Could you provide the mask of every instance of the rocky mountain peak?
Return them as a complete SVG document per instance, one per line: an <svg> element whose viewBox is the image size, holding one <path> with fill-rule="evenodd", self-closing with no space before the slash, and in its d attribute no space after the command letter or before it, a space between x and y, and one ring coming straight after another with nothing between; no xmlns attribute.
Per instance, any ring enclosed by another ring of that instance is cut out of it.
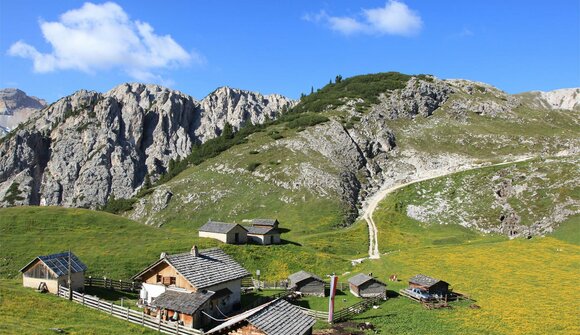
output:
<svg viewBox="0 0 580 335"><path fill-rule="evenodd" d="M46 101L35 97L28 96L26 93L19 89L13 88L0 89L0 138L11 129L15 128L19 124L27 120L32 113L45 107L46 107Z"/></svg>
<svg viewBox="0 0 580 335"><path fill-rule="evenodd" d="M171 159L182 159L188 156L196 143L202 143L220 134L226 121L238 128L248 123L256 124L277 116L283 109L293 105L293 101L280 96L264 96L258 93L226 88L217 90L205 98L201 102L181 92L156 85L133 83L124 83L103 94L98 92L81 90L59 100L34 117L31 123L0 143L0 205L10 185L16 183L22 199L19 204L36 204L93 207L104 204L110 196L125 198L132 196L142 185L147 175L153 180L167 170Z"/></svg>

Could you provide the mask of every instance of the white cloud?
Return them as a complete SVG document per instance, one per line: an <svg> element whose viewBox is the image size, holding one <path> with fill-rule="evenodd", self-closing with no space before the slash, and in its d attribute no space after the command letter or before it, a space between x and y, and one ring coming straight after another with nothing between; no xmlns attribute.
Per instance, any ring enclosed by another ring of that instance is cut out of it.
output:
<svg viewBox="0 0 580 335"><path fill-rule="evenodd" d="M169 35L155 35L153 28L148 23L131 20L120 6L112 2L101 4L85 3L81 8L68 11L61 15L58 22L39 22L45 40L53 47L50 53L41 53L34 47L22 41L15 42L8 51L9 55L32 59L34 71L40 73L71 69L95 74L98 70L121 69L134 78L145 81L163 81L155 71L159 70L203 62L203 58L195 52L187 52Z"/></svg>
<svg viewBox="0 0 580 335"><path fill-rule="evenodd" d="M390 0L382 7L362 10L361 14L356 17L344 16L345 17L330 16L326 12L322 11L317 14L307 14L303 16L303 19L310 22L322 22L328 25L331 29L347 35L358 33L372 34L376 34L380 35L384 34L406 36L412 36L418 34L422 28L423 23L421 18L418 13L412 10L405 3L395 0Z"/></svg>

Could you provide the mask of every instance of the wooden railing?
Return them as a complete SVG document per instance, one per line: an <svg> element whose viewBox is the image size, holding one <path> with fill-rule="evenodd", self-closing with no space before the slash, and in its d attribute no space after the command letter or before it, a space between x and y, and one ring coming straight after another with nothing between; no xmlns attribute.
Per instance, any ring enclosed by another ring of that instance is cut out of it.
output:
<svg viewBox="0 0 580 335"><path fill-rule="evenodd" d="M142 312L140 312L124 307L119 306L107 301L102 300L97 297L83 294L73 291L73 301L88 307L99 310L121 319L150 328L162 333L178 335L202 335L205 333L199 330L183 326L173 322L164 321L150 316ZM58 296L68 298L69 292L68 288L60 286L58 290Z"/></svg>
<svg viewBox="0 0 580 335"><path fill-rule="evenodd" d="M84 285L90 287L99 287L106 288L114 290L136 292L141 289L141 283L139 282L116 280L104 277L102 278L94 278L90 276L85 279Z"/></svg>
<svg viewBox="0 0 580 335"><path fill-rule="evenodd" d="M306 314L315 318L319 320L327 321L329 316L329 313L326 311L322 311L314 310L295 305L295 307L299 308L302 311Z"/></svg>
<svg viewBox="0 0 580 335"><path fill-rule="evenodd" d="M381 301L386 299L386 295L384 294L379 296L371 298L366 298L360 302L335 312L333 316L333 323L350 319L354 315L362 313L369 309L374 305Z"/></svg>

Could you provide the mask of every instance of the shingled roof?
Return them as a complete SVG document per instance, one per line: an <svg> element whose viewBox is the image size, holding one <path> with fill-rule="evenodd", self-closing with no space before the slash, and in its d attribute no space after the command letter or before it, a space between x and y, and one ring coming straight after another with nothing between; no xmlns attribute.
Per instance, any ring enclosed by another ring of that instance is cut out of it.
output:
<svg viewBox="0 0 580 335"><path fill-rule="evenodd" d="M292 274L288 277L290 281L292 284L296 284L304 280L309 278L313 278L318 281L323 281L321 278L311 273L304 271L300 271Z"/></svg>
<svg viewBox="0 0 580 335"><path fill-rule="evenodd" d="M230 329L243 322L248 322L268 335L301 335L307 332L316 322L315 318L307 315L297 307L282 299L277 299L246 312L233 317L233 318L209 331L207 334L213 334L220 333L226 329Z"/></svg>
<svg viewBox="0 0 580 335"><path fill-rule="evenodd" d="M274 227L276 223L278 223L277 219L253 219L252 222L253 226L254 225L271 226Z"/></svg>
<svg viewBox="0 0 580 335"><path fill-rule="evenodd" d="M64 252L60 253L43 256L38 256L21 269L20 272L25 272L29 266L37 260L41 261L51 270L59 277L68 274L69 252ZM72 273L83 272L88 270L87 266L81 262L79 258L71 252L71 269Z"/></svg>
<svg viewBox="0 0 580 335"><path fill-rule="evenodd" d="M211 291L199 291L194 293L173 291L171 290L167 290L152 301L152 305L159 308L167 309L190 315L194 313L215 294Z"/></svg>
<svg viewBox="0 0 580 335"><path fill-rule="evenodd" d="M412 283L427 287L430 287L442 281L422 274L418 274L410 279L409 282Z"/></svg>
<svg viewBox="0 0 580 335"><path fill-rule="evenodd" d="M218 248L211 248L199 251L199 256L194 256L191 252L171 255L165 255L165 257L157 261L133 277L133 279L138 279L145 273L162 262L166 262L173 267L190 283L198 289L206 288L218 284L227 282L249 276L251 274L222 250Z"/></svg>
<svg viewBox="0 0 580 335"><path fill-rule="evenodd" d="M279 232L274 228L272 227L263 227L249 226L251 227L246 227L248 234L259 235L275 234Z"/></svg>
<svg viewBox="0 0 580 335"><path fill-rule="evenodd" d="M248 230L246 228L238 224L232 223L228 223L213 221L208 221L208 222L199 228L198 231L217 233L227 233L237 226L239 226L246 230Z"/></svg>
<svg viewBox="0 0 580 335"><path fill-rule="evenodd" d="M356 286L359 286L364 284L369 281L373 281L377 282L386 286L386 284L370 276L360 273L348 279L348 282Z"/></svg>

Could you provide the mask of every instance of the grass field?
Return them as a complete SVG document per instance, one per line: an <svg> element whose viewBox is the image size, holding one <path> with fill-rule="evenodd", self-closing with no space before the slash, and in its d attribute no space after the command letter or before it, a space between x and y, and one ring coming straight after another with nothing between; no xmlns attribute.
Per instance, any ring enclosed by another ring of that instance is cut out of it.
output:
<svg viewBox="0 0 580 335"><path fill-rule="evenodd" d="M49 294L40 294L31 289L22 287L21 281L2 279L0 283L0 334L58 334L50 328L62 329L67 334L73 335L120 334L158 334L157 332L110 316L105 313L87 308L83 306Z"/></svg>
<svg viewBox="0 0 580 335"><path fill-rule="evenodd" d="M443 334L580 334L578 316L580 293L576 287L579 278L580 260L580 247L550 237L528 240L518 240L445 246L432 246L406 250L386 256L377 261L364 262L359 268L363 271L371 271L383 279L396 272L403 281L396 283L390 283L389 290L398 290L406 285L405 280L416 274L421 273L448 281L456 291L470 295L482 309L473 310L464 306L449 310L424 310L420 305L401 298L388 300L379 310L372 310L359 317L380 326L383 333L412 334L420 333Z"/></svg>

